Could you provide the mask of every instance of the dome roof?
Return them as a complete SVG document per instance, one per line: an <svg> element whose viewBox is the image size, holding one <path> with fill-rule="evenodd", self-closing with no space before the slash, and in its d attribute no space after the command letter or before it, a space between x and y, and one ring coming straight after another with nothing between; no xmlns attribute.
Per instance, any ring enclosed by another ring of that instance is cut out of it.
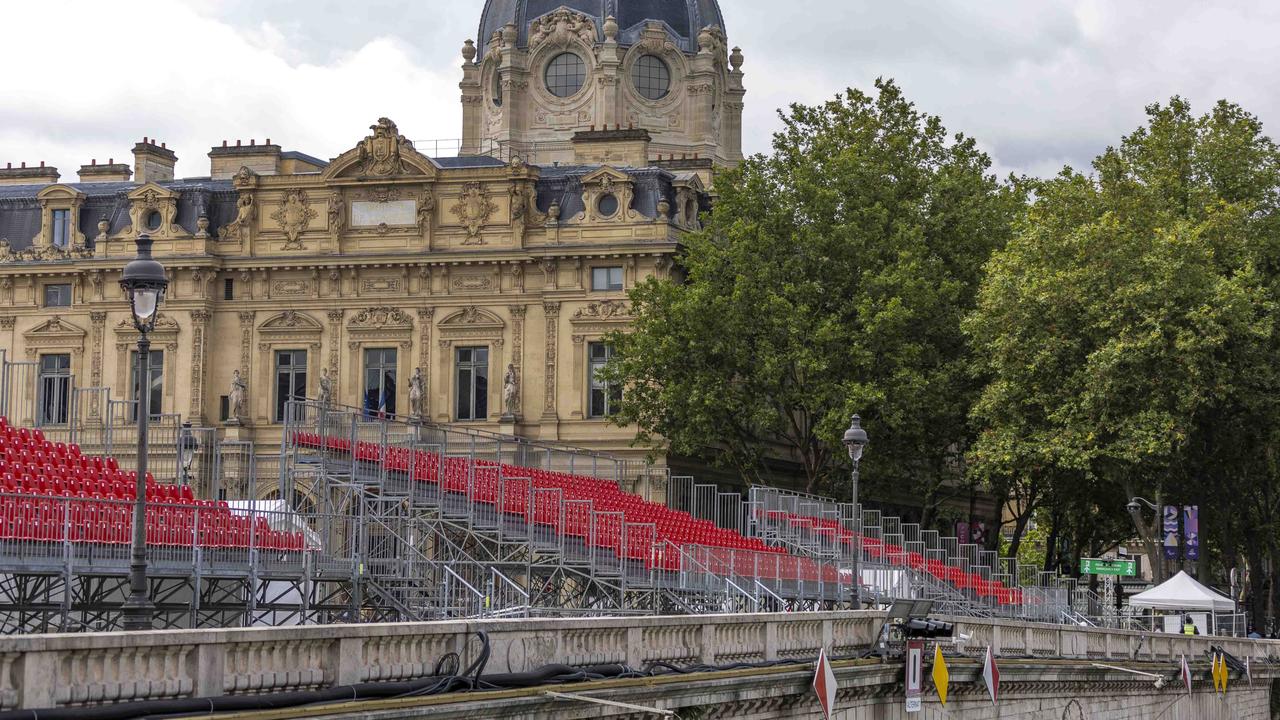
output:
<svg viewBox="0 0 1280 720"><path fill-rule="evenodd" d="M491 36L510 22L518 27L518 46L527 46L529 22L564 5L594 18L598 33L606 17L613 14L620 28L618 41L625 45L634 43L646 21L655 20L665 23L674 34L681 49L688 53L696 50L696 37L701 28L716 24L723 30L725 26L717 0L488 0L482 14L477 43L481 56Z"/></svg>

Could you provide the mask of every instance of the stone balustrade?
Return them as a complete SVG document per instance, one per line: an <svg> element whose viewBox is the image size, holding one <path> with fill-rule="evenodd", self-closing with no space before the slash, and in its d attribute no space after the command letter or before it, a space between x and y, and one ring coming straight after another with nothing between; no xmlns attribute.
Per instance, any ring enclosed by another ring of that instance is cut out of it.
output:
<svg viewBox="0 0 1280 720"><path fill-rule="evenodd" d="M276 628L14 636L0 638L0 709L72 706L137 700L278 692L374 681L402 680L428 676L439 657L457 651L465 668L481 647L474 633L483 629L489 635L492 653L486 672L520 672L551 663L583 664L624 663L638 668L650 662L722 664L815 656L823 646L836 658L873 644L883 618L882 613L864 612L470 621L411 624L318 626ZM1199 657L1213 643L1238 656L1262 656L1280 643L1229 638L1192 637L954 617L958 632L969 637L958 645L962 651L976 652L990 644L1000 655L1120 660L1172 660L1180 656Z"/></svg>

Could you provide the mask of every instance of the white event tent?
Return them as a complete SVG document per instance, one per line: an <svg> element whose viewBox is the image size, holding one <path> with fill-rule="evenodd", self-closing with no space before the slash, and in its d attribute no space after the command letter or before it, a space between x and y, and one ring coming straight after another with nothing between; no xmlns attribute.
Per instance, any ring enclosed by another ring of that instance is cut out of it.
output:
<svg viewBox="0 0 1280 720"><path fill-rule="evenodd" d="M1129 600L1130 607L1170 611L1194 611L1224 613L1231 613L1235 611L1235 604L1233 600L1201 584L1184 571L1180 571L1178 574L1158 586L1133 596Z"/></svg>

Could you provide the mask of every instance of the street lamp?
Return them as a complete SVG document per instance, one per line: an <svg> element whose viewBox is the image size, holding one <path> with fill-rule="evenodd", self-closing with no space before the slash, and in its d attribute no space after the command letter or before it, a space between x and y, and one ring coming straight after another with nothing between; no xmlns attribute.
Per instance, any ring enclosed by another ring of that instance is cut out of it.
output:
<svg viewBox="0 0 1280 720"><path fill-rule="evenodd" d="M143 232L136 240L137 256L124 267L120 283L128 298L135 328L139 331L138 350L138 382L139 396L137 402L138 424L137 465L131 549L130 582L130 597L122 604L124 630L131 631L152 629L155 607L149 598L146 575L147 566L145 525L146 509L146 486L150 405L149 368L150 341L148 335L155 328L159 306L163 302L168 283L164 267L151 256L152 239Z"/></svg>
<svg viewBox="0 0 1280 720"><path fill-rule="evenodd" d="M859 463L868 442L868 436L861 426L861 417L855 414L852 419L850 427L843 434L843 443L846 447L852 464L851 481L851 503L855 520L854 537L854 557L852 567L852 574L855 610L860 608L860 561L862 524L858 501Z"/></svg>
<svg viewBox="0 0 1280 720"><path fill-rule="evenodd" d="M1159 505L1141 497L1135 496L1125 505L1146 547L1153 573L1153 579L1158 583L1164 580L1164 559L1161 553L1161 543L1154 541L1161 529L1162 511ZM1154 520L1149 532L1146 525L1141 516L1141 511L1143 504L1154 512Z"/></svg>
<svg viewBox="0 0 1280 720"><path fill-rule="evenodd" d="M181 483L185 486L190 485L190 471L199 448L199 442L192 432L191 422L183 422L182 431L179 443L180 462L183 471Z"/></svg>

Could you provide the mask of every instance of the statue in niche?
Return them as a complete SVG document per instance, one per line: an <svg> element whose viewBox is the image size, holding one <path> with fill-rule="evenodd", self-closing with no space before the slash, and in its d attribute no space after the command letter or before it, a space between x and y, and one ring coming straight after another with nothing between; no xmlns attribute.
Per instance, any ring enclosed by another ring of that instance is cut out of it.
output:
<svg viewBox="0 0 1280 720"><path fill-rule="evenodd" d="M221 239L230 239L247 238L249 229L255 212L255 208L252 195L248 192L241 192L237 202L237 216L233 221L221 229Z"/></svg>
<svg viewBox="0 0 1280 720"><path fill-rule="evenodd" d="M425 407L425 381L420 367L415 370L410 382L409 399L411 418L418 419L424 417Z"/></svg>
<svg viewBox="0 0 1280 720"><path fill-rule="evenodd" d="M321 377L319 381L319 388L317 398L317 402L323 407L327 407L332 403L333 392L332 383L327 368L323 368Z"/></svg>
<svg viewBox="0 0 1280 720"><path fill-rule="evenodd" d="M328 205L328 228L330 232L335 234L341 231L343 227L345 204L340 192L334 192L331 196Z"/></svg>
<svg viewBox="0 0 1280 720"><path fill-rule="evenodd" d="M416 227L419 234L423 233L431 226L431 217L435 208L435 200L432 193L428 192L423 196L419 202L416 217Z"/></svg>
<svg viewBox="0 0 1280 720"><path fill-rule="evenodd" d="M241 376L240 372L237 368L233 373L228 399L229 410L227 424L232 425L239 425L247 410L247 385Z"/></svg>
<svg viewBox="0 0 1280 720"><path fill-rule="evenodd" d="M503 398L504 406L503 419L515 419L518 410L519 396L519 383L518 374L513 364L509 364L504 378L503 391Z"/></svg>

